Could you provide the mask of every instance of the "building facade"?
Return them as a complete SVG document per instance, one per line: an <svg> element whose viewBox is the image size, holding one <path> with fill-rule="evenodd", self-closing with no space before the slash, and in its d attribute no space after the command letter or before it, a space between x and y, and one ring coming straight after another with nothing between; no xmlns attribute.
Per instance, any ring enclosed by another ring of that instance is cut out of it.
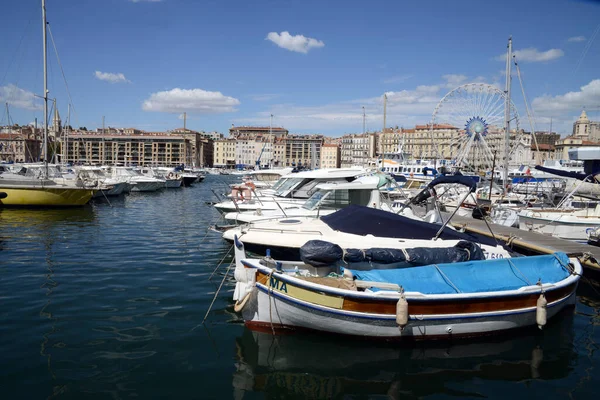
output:
<svg viewBox="0 0 600 400"><path fill-rule="evenodd" d="M323 144L321 148L321 159L320 168L339 168L341 164L340 155L340 147L336 144Z"/></svg>
<svg viewBox="0 0 600 400"><path fill-rule="evenodd" d="M221 139L213 142L214 144L214 162L212 166L222 168L235 168L236 160L236 139Z"/></svg>
<svg viewBox="0 0 600 400"><path fill-rule="evenodd" d="M374 162L372 155L373 151L370 147L370 145L376 145L371 137L375 135L368 133L362 134L351 134L342 136L340 148L340 166L343 168L354 166L368 166Z"/></svg>
<svg viewBox="0 0 600 400"><path fill-rule="evenodd" d="M42 142L30 127L16 127L18 128L2 129L4 133L0 133L0 162L22 162L26 163L39 161L42 157Z"/></svg>
<svg viewBox="0 0 600 400"><path fill-rule="evenodd" d="M180 135L153 134L135 135L102 135L77 132L69 134L68 140L61 139L61 146L64 157L61 161L79 164L98 165L108 164L115 165L164 166L174 167L181 164L189 165L187 160L191 157L192 149L191 141Z"/></svg>

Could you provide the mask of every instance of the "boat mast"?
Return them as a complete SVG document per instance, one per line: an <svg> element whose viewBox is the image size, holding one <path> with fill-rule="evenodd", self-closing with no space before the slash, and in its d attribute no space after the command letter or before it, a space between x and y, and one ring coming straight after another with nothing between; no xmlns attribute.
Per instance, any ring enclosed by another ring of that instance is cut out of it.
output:
<svg viewBox="0 0 600 400"><path fill-rule="evenodd" d="M42 0L42 12L43 34L43 74L44 88L43 92L44 104L44 142L43 147L44 161L44 165L45 177L48 177L48 108L48 100L47 77L47 36L46 27L47 23L46 18L46 4L45 0Z"/></svg>
<svg viewBox="0 0 600 400"><path fill-rule="evenodd" d="M504 153L505 157L504 164L504 193L506 194L507 190L508 180L509 154L510 126L510 116L511 94L510 90L511 88L511 70L512 48L512 37L509 37L507 48L506 73L505 102L505 144Z"/></svg>
<svg viewBox="0 0 600 400"><path fill-rule="evenodd" d="M386 122L386 115L387 99L387 95L385 92L384 95L383 116L383 128L381 137L381 141L385 138ZM385 148L383 144L382 146L382 166L381 170L385 172Z"/></svg>
<svg viewBox="0 0 600 400"><path fill-rule="evenodd" d="M270 119L269 138L270 147L269 158L269 168L272 168L273 154L274 153L273 148L273 143L272 128L272 124L273 114L270 114Z"/></svg>
<svg viewBox="0 0 600 400"><path fill-rule="evenodd" d="M69 152L68 151L69 149L68 144L70 125L70 102L68 105L67 122L68 120L67 125L65 131L65 137L64 135L65 141L65 149L63 158L65 159L65 165L68 164L68 156Z"/></svg>

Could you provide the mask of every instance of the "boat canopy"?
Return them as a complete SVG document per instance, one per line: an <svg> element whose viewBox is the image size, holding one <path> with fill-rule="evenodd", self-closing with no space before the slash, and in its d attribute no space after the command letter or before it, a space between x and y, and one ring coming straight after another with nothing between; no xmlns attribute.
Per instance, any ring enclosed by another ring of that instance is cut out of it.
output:
<svg viewBox="0 0 600 400"><path fill-rule="evenodd" d="M598 183L596 179L592 176L588 178L589 175L585 173L574 172L554 169L541 166L535 166L535 169L544 172L559 176L577 179L580 180L585 181L585 180ZM594 175L598 173L598 172L591 174Z"/></svg>
<svg viewBox="0 0 600 400"><path fill-rule="evenodd" d="M475 192L477 184L471 177L462 175L444 175L446 176L441 176L435 179L428 184L428 187L432 188L439 184L460 184L469 187L471 192Z"/></svg>
<svg viewBox="0 0 600 400"><path fill-rule="evenodd" d="M413 219L389 212L363 206L351 205L321 218L321 220L334 230L351 234L408 239L421 239L425 240L432 239L440 228L440 225ZM440 236L441 239L456 240L465 240L493 246L497 245L495 240L480 234L459 232L446 226Z"/></svg>
<svg viewBox="0 0 600 400"><path fill-rule="evenodd" d="M441 294L474 293L515 290L525 286L533 286L540 280L542 284L557 283L567 278L572 273L565 267L570 263L566 253L558 252L548 255L510 258L430 265L421 267L362 271L356 270L350 270L356 279L375 282L395 283L403 287L406 292L419 292L425 294Z"/></svg>

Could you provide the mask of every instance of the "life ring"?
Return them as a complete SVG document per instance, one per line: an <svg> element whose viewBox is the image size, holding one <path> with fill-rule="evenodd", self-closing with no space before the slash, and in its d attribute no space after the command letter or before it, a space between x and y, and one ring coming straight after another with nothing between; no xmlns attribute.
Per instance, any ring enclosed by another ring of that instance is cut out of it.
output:
<svg viewBox="0 0 600 400"><path fill-rule="evenodd" d="M409 175L411 179L412 178L414 177L414 173L412 172L411 171Z"/></svg>

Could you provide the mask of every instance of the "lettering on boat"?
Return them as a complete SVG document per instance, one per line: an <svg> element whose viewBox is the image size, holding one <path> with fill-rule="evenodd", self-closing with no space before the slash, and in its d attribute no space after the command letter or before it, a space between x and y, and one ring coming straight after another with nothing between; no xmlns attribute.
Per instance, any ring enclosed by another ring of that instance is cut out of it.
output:
<svg viewBox="0 0 600 400"><path fill-rule="evenodd" d="M280 281L276 278L272 276L270 278L269 286L273 288L282 292L287 293L288 291L286 282L282 282Z"/></svg>
<svg viewBox="0 0 600 400"><path fill-rule="evenodd" d="M504 257L504 255L500 253L490 253L488 259L503 259Z"/></svg>

